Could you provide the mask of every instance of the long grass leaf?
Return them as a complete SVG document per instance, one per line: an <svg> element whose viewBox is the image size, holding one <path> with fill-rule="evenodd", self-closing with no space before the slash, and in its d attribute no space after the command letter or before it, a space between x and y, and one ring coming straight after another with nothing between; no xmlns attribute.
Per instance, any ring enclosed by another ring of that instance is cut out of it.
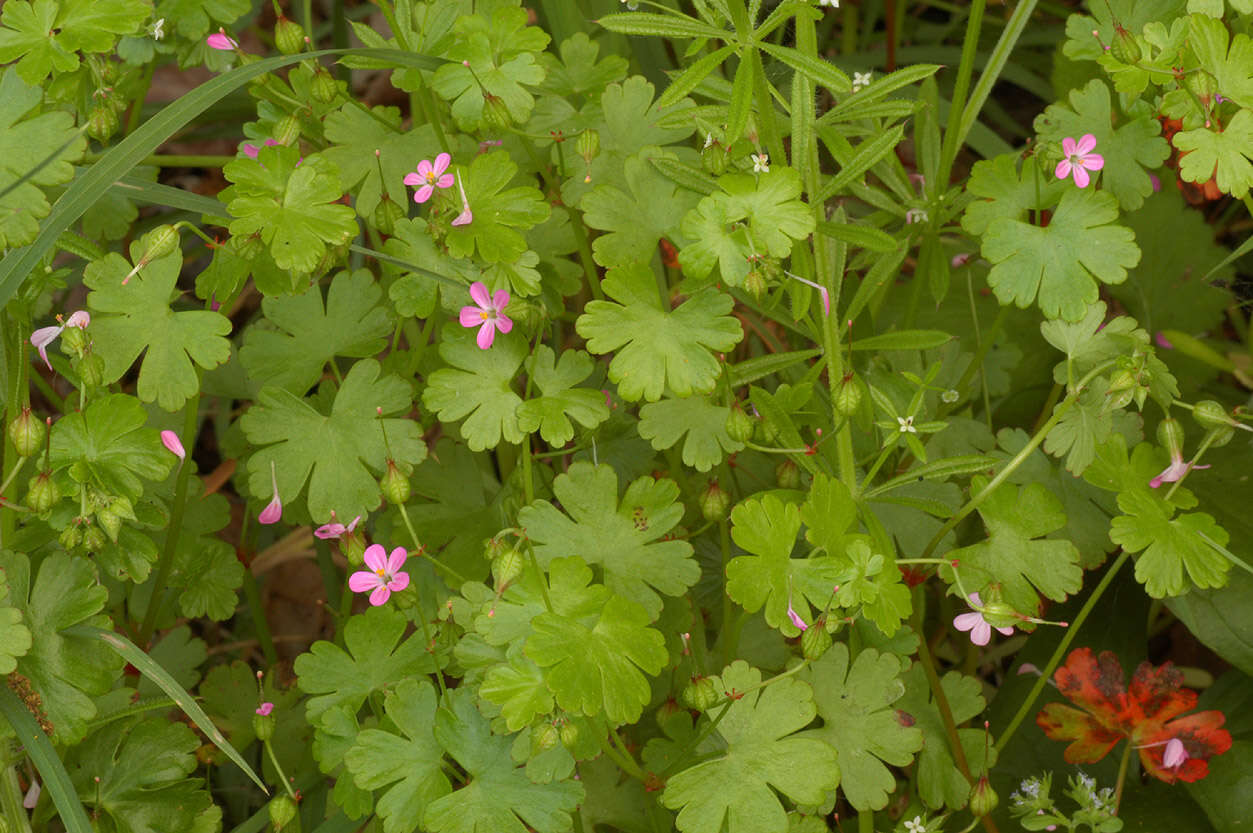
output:
<svg viewBox="0 0 1253 833"><path fill-rule="evenodd" d="M17 738L36 767L68 833L92 833L91 824L67 772L51 742L20 698L6 686L0 686L0 712L13 728Z"/></svg>

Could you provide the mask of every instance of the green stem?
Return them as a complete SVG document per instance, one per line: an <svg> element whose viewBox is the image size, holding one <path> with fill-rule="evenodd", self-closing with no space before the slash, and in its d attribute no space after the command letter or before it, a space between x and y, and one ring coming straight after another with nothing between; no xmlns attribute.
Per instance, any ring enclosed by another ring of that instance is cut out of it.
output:
<svg viewBox="0 0 1253 833"><path fill-rule="evenodd" d="M31 833L31 827L28 813L23 806L23 795L21 791L16 770L16 761L5 766L3 773L0 777L0 810L7 825L8 833Z"/></svg>
<svg viewBox="0 0 1253 833"><path fill-rule="evenodd" d="M967 27L950 107L948 120L943 137L939 170L934 186L937 193L943 193L947 188L953 164L960 147L960 126L963 116L976 56L986 0L972 0L967 21Z"/></svg>
<svg viewBox="0 0 1253 833"><path fill-rule="evenodd" d="M297 797L293 790L289 780L286 776L284 771L276 756L271 742L268 739L263 742L268 756L278 775L289 797L293 800L297 800Z"/></svg>
<svg viewBox="0 0 1253 833"><path fill-rule="evenodd" d="M435 667L435 672L441 695L441 703L447 703L448 691L439 663L435 647L435 641L431 634L428 622L424 613L421 608L420 596L417 608L417 615L420 621L426 645L431 654Z"/></svg>
<svg viewBox="0 0 1253 833"><path fill-rule="evenodd" d="M153 582L153 587L137 643L142 648L148 644L152 636L166 584L174 563L185 510L192 466L185 460L180 463L174 499L164 545ZM181 439L188 448L194 447L198 422L200 396L199 391L187 401L184 410L184 419Z"/></svg>
<svg viewBox="0 0 1253 833"><path fill-rule="evenodd" d="M922 586L914 590L914 611L911 624L919 639L918 655L943 723L947 740L958 768L967 781L973 783L970 768L957 732L957 726L948 700L934 662L920 616Z"/></svg>
<svg viewBox="0 0 1253 833"><path fill-rule="evenodd" d="M441 571L461 584L467 583L468 579L452 568L444 564L436 557L430 553L424 552L418 535L408 515L405 504L397 504L406 527L410 534L415 546L415 552Z"/></svg>
<svg viewBox="0 0 1253 833"><path fill-rule="evenodd" d="M1132 751L1133 745L1129 739L1125 745L1124 751L1121 758L1117 776L1114 800L1113 813L1116 816L1120 806Z"/></svg>
<svg viewBox="0 0 1253 833"><path fill-rule="evenodd" d="M732 620L734 613L732 600L725 585L722 594L721 626L719 636L721 667L725 668L733 659L739 646L732 644L738 634L733 627ZM725 584L727 578L727 571L731 556L731 552L728 521L724 518L718 521L722 566L722 576Z"/></svg>
<svg viewBox="0 0 1253 833"><path fill-rule="evenodd" d="M1129 558L1129 553L1124 550L1106 572L1097 586L1067 630L1042 673L1003 733L998 737L994 748L999 752L1006 746L1027 715L1033 708L1036 701L1053 673L1061 662L1080 628L1120 569Z"/></svg>
<svg viewBox="0 0 1253 833"><path fill-rule="evenodd" d="M244 571L243 587L245 598L252 615L258 641L268 666L272 668L277 666L278 660L276 651L256 579L251 570L246 567Z"/></svg>
<svg viewBox="0 0 1253 833"><path fill-rule="evenodd" d="M595 300L604 300L604 295L600 283L598 270L593 257L588 233L584 223L582 212L575 207L567 206L567 210L569 214L581 265L583 266L590 290Z"/></svg>
<svg viewBox="0 0 1253 833"><path fill-rule="evenodd" d="M336 591L340 588L341 584L339 573L333 562L331 549L325 540L318 538L314 542L316 560L323 583L325 597L328 604L333 599Z"/></svg>
<svg viewBox="0 0 1253 833"><path fill-rule="evenodd" d="M647 780L647 775L633 758L618 750L613 744L607 734L601 738L601 745L604 752L624 771L633 777L642 782Z"/></svg>

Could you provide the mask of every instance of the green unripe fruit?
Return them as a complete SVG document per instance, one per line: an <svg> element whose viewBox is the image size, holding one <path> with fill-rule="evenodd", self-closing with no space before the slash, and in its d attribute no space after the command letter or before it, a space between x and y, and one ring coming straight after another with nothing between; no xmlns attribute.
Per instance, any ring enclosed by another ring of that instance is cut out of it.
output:
<svg viewBox="0 0 1253 833"><path fill-rule="evenodd" d="M84 330L76 326L67 326L62 332L62 352L71 356L81 356L87 344L87 339Z"/></svg>
<svg viewBox="0 0 1253 833"><path fill-rule="evenodd" d="M393 460L388 460L388 466L387 471L380 482L380 487L386 500L393 505L403 504L408 500L411 494L411 485L409 480L396 466Z"/></svg>
<svg viewBox="0 0 1253 833"><path fill-rule="evenodd" d="M103 358L95 353L86 353L76 364L76 369L83 384L89 388L99 387L103 382L105 367Z"/></svg>
<svg viewBox="0 0 1253 833"><path fill-rule="evenodd" d="M775 469L776 482L779 488L792 490L800 488L800 476L799 467L791 460L783 460Z"/></svg>
<svg viewBox="0 0 1253 833"><path fill-rule="evenodd" d="M283 55L292 55L301 51L304 45L305 37L305 31L301 25L285 17L280 17L276 22L274 32L275 45Z"/></svg>
<svg viewBox="0 0 1253 833"><path fill-rule="evenodd" d="M971 792L969 806L971 812L977 819L988 815L999 805L999 797L990 784L988 778L985 776L980 778Z"/></svg>
<svg viewBox="0 0 1253 833"><path fill-rule="evenodd" d="M589 164L598 156L600 148L600 137L598 131L591 129L587 129L580 134L576 142L576 149L580 156Z"/></svg>
<svg viewBox="0 0 1253 833"><path fill-rule="evenodd" d="M328 104L335 100L339 91L334 77L323 67L318 67L311 85L311 93L314 99L323 104Z"/></svg>
<svg viewBox="0 0 1253 833"><path fill-rule="evenodd" d="M730 162L730 155L727 149L718 143L713 143L702 150L701 155L702 167L709 173L715 176L719 176L725 172Z"/></svg>
<svg viewBox="0 0 1253 833"><path fill-rule="evenodd" d="M559 732L561 742L565 748L569 750L574 748L578 742L579 738L579 729L577 725L567 721L561 725Z"/></svg>
<svg viewBox="0 0 1253 833"><path fill-rule="evenodd" d="M1201 68L1188 74L1185 78L1185 83L1190 91L1203 101L1208 102L1218 90L1216 78L1210 73Z"/></svg>
<svg viewBox="0 0 1253 833"><path fill-rule="evenodd" d="M301 133L301 124L299 118L293 114L288 114L279 120L275 126L275 133L274 137L281 145L290 146L297 142Z"/></svg>
<svg viewBox="0 0 1253 833"><path fill-rule="evenodd" d="M117 130L119 126L119 120L116 111L108 105L102 102L98 102L92 106L88 116L87 132L90 137L102 143L108 140Z"/></svg>
<svg viewBox="0 0 1253 833"><path fill-rule="evenodd" d="M1156 435L1158 442L1164 448L1173 456L1181 456L1184 438L1184 430L1178 420L1172 417L1167 417L1159 424Z"/></svg>
<svg viewBox="0 0 1253 833"><path fill-rule="evenodd" d="M384 194L373 213L373 223L376 229L383 235L390 236L394 234L395 222L406 217L405 207L399 204Z"/></svg>
<svg viewBox="0 0 1253 833"><path fill-rule="evenodd" d="M175 225L165 224L157 227L143 237L144 250L143 260L150 261L163 257L175 251L179 244L179 231Z"/></svg>
<svg viewBox="0 0 1253 833"><path fill-rule="evenodd" d="M541 726L533 729L531 735L531 748L533 756L553 748L560 741L560 734L557 728L551 723L546 722Z"/></svg>
<svg viewBox="0 0 1253 833"><path fill-rule="evenodd" d="M854 374L850 373L842 379L834 401L835 411L844 418L850 418L860 406L863 396L860 383Z"/></svg>
<svg viewBox="0 0 1253 833"><path fill-rule="evenodd" d="M98 525L90 524L83 532L82 545L89 553L98 553L109 543L104 533Z"/></svg>
<svg viewBox="0 0 1253 833"><path fill-rule="evenodd" d="M1197 403L1193 411L1193 416L1197 423L1209 431L1209 447L1221 447L1229 443L1234 436L1234 422L1222 405L1215 400L1204 400Z"/></svg>
<svg viewBox="0 0 1253 833"><path fill-rule="evenodd" d="M1111 55L1117 60L1125 64L1135 64L1139 62L1142 56L1141 50L1132 33L1120 25L1115 23L1115 33L1110 46Z"/></svg>
<svg viewBox="0 0 1253 833"><path fill-rule="evenodd" d="M989 601L984 604L981 613L985 621L991 626L997 628L1012 627L1021 622L1021 617L1011 606L1001 601Z"/></svg>
<svg viewBox="0 0 1253 833"><path fill-rule="evenodd" d="M705 711L713 706L719 699L717 690L713 679L708 677L694 677L690 683L685 687L680 696L680 701L688 708L699 711Z"/></svg>
<svg viewBox="0 0 1253 833"><path fill-rule="evenodd" d="M745 412L738 402L731 406L725 425L725 429L728 435L734 440L742 443L751 440L755 425L754 419Z"/></svg>
<svg viewBox="0 0 1253 833"><path fill-rule="evenodd" d="M764 298L769 288L769 284L763 271L758 268L751 268L745 277L745 289L755 300L760 301Z"/></svg>
<svg viewBox="0 0 1253 833"><path fill-rule="evenodd" d="M122 524L122 518L116 513L108 509L103 509L96 512L95 517L97 522L111 541L117 544L118 537Z"/></svg>
<svg viewBox="0 0 1253 833"><path fill-rule="evenodd" d="M833 643L831 635L827 631L823 620L821 618L801 634L801 644L803 655L807 660L814 661L823 656Z"/></svg>
<svg viewBox="0 0 1253 833"><path fill-rule="evenodd" d="M492 561L492 572L495 579L497 592L501 592L523 572L525 562L521 551L515 547L507 550Z"/></svg>
<svg viewBox="0 0 1253 833"><path fill-rule="evenodd" d="M709 522L716 522L725 519L731 502L730 495L718 485L717 481L711 481L699 497L699 503L703 519Z"/></svg>
<svg viewBox="0 0 1253 833"><path fill-rule="evenodd" d="M264 741L271 739L275 729L276 719L272 712L269 714L264 714L254 713L252 720L252 726L255 734L258 739Z"/></svg>
<svg viewBox="0 0 1253 833"><path fill-rule="evenodd" d="M81 543L82 537L81 531L77 524L71 523L59 536L58 540L62 547L67 551L71 551Z"/></svg>
<svg viewBox="0 0 1253 833"><path fill-rule="evenodd" d="M29 407L24 407L17 417L12 420L8 427L8 436L20 457L31 457L36 455L42 447L47 433L44 422L35 417Z"/></svg>
<svg viewBox="0 0 1253 833"><path fill-rule="evenodd" d="M484 93L484 101L483 120L488 127L499 130L507 129L512 125L513 119L503 99L488 93Z"/></svg>
<svg viewBox="0 0 1253 833"><path fill-rule="evenodd" d="M270 801L268 808L270 821L275 831L280 831L295 819L297 815L297 805L287 794L280 794Z"/></svg>
<svg viewBox="0 0 1253 833"><path fill-rule="evenodd" d="M51 510L60 500L62 495L49 470L38 474L28 481L28 490L26 498L26 505L39 515Z"/></svg>

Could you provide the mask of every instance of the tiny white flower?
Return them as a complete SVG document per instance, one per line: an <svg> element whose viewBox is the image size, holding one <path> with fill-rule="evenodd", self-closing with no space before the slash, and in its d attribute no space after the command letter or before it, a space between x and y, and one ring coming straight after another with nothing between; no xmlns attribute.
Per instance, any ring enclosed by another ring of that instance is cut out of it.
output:
<svg viewBox="0 0 1253 833"><path fill-rule="evenodd" d="M907 224L924 223L928 221L928 215L925 209L919 208L908 209L905 215L905 220Z"/></svg>
<svg viewBox="0 0 1253 833"><path fill-rule="evenodd" d="M159 41L163 39L164 35L164 27L165 19L161 18L152 23L149 28L149 33L154 40Z"/></svg>
<svg viewBox="0 0 1253 833"><path fill-rule="evenodd" d="M769 173L769 161L768 154L764 153L752 154L751 158L753 162L753 169L754 173Z"/></svg>
<svg viewBox="0 0 1253 833"><path fill-rule="evenodd" d="M819 0L819 5L823 7L839 8L839 0Z"/></svg>
<svg viewBox="0 0 1253 833"><path fill-rule="evenodd" d="M711 132L707 132L707 135L703 147L705 150L712 146L714 140Z"/></svg>
<svg viewBox="0 0 1253 833"><path fill-rule="evenodd" d="M872 83L872 73L868 72L864 73L859 72L855 72L852 87L852 92L856 92Z"/></svg>
<svg viewBox="0 0 1253 833"><path fill-rule="evenodd" d="M907 417L897 417L900 433L917 433L917 430L913 424L913 416Z"/></svg>
<svg viewBox="0 0 1253 833"><path fill-rule="evenodd" d="M946 404L951 404L957 402L960 397L960 393L954 389L948 389L941 393L940 397L942 402Z"/></svg>
<svg viewBox="0 0 1253 833"><path fill-rule="evenodd" d="M905 827L908 833L927 833L923 822L921 816L915 816L913 820L907 821L905 823Z"/></svg>

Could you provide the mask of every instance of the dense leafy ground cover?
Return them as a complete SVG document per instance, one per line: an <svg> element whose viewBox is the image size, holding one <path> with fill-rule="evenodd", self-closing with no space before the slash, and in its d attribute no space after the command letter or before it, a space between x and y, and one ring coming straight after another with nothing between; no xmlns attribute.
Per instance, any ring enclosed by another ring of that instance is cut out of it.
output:
<svg viewBox="0 0 1253 833"><path fill-rule="evenodd" d="M301 0L7 0L0 15L0 664L0 814L6 831L431 833L769 833L1060 830L1237 832L1253 829L1253 488L1253 330L1247 310L1253 167L1253 4L1250 0L916 1L608 0Z"/></svg>

